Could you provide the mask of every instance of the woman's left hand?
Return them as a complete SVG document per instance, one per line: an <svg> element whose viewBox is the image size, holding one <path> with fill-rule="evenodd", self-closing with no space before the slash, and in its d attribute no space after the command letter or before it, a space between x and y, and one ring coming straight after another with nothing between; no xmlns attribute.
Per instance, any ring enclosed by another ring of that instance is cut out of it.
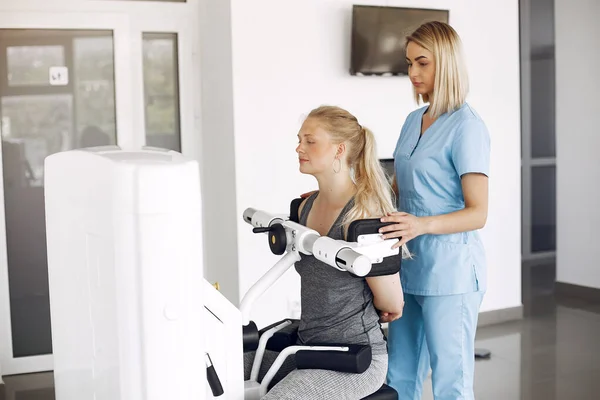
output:
<svg viewBox="0 0 600 400"><path fill-rule="evenodd" d="M403 245L410 240L426 233L426 225L423 217L419 217L403 212L396 212L388 214L387 216L381 218L381 222L391 222L395 223L383 227L378 231L383 234L383 239L397 238L401 238L399 242L394 245L393 248L397 248Z"/></svg>

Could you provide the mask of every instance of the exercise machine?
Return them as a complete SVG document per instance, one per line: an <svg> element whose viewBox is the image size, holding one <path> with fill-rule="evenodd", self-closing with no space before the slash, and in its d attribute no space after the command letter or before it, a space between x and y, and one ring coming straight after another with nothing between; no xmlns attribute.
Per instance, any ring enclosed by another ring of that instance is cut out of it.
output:
<svg viewBox="0 0 600 400"><path fill-rule="evenodd" d="M244 326L244 351L256 351L249 380L245 382L245 400L257 400L266 394L275 375L287 357L294 356L297 367L304 369L324 369L352 373L362 373L371 365L371 346L363 345L332 346L327 344L319 345L301 346L296 344L299 320L284 319L258 331L249 317L251 307L254 301L281 276L300 259L300 254L312 255L330 267L353 274L358 277L383 275L397 273L400 267L400 253L398 248L391 249L398 239L383 240L377 230L383 225L378 219L359 220L352 223L348 230L348 241L332 239L298 223L298 208L302 198L291 202L289 218L284 217L251 208L246 210L243 215L245 221L253 226L254 233L268 233L268 245L274 254L283 256L272 268L251 287L242 300L240 309ZM278 356L260 383L257 380L266 349L278 352ZM397 399L397 392L384 384L378 391L366 399L379 400Z"/></svg>
<svg viewBox="0 0 600 400"><path fill-rule="evenodd" d="M206 399L205 326L203 293L208 289L203 283L202 228L199 165L178 153L154 149L127 151L113 145L53 154L45 159L45 201L48 259L49 294L52 328L55 392L56 400L127 400Z"/></svg>
<svg viewBox="0 0 600 400"><path fill-rule="evenodd" d="M272 252L283 257L246 293L238 309L203 277L201 193L198 163L175 152L149 148L128 152L113 145L58 153L48 157L45 164L45 197L55 390L56 400L116 400L211 399L246 400L257 399L264 394L285 355L293 355L299 368L324 368L359 373L368 368L371 358L369 346L296 346L297 320L284 320L259 330L250 319L250 311L255 300L304 254L312 254L327 265L361 277L395 273L400 267L400 252L391 249L392 241L383 241L376 232L381 225L377 220L356 221L349 229L348 241L333 240L299 224L297 220L298 199L292 203L289 215L277 215L249 208L242 215L256 233L266 234ZM280 357L260 384L256 379L265 349L281 351ZM257 351L250 380L243 382L243 351ZM397 393L385 386L366 399L397 399Z"/></svg>

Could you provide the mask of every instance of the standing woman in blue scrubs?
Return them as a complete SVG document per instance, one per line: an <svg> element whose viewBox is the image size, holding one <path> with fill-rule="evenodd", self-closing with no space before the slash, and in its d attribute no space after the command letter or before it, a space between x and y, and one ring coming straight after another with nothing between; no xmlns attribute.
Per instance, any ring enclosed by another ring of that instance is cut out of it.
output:
<svg viewBox="0 0 600 400"><path fill-rule="evenodd" d="M406 56L416 99L428 104L410 114L404 124L394 153L395 167L395 180L399 211L384 217L382 221L396 223L382 229L385 238L402 237L397 246L406 243L413 258L403 260L401 280L405 296L405 304L402 318L389 323L388 343L389 351L388 384L398 391L400 399L421 399L423 382L431 366L434 398L438 400L473 399L474 359L474 343L479 310L486 287L486 263L483 245L477 231L485 225L488 211L488 181L490 150L490 140L487 128L480 117L466 101L468 90L468 79L459 36L448 24L431 22L421 26L407 38ZM394 317L383 315L383 320Z"/></svg>

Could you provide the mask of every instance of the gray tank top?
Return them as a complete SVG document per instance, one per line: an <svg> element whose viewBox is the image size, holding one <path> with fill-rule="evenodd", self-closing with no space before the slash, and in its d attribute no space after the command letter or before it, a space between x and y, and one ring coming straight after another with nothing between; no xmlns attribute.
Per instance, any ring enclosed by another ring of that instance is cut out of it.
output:
<svg viewBox="0 0 600 400"><path fill-rule="evenodd" d="M373 303L373 295L365 279L334 268L318 260L313 256L301 255L301 260L294 265L301 278L301 319L298 332L298 342L303 345L318 344L371 344L373 355L387 354L387 346L379 321L379 317ZM346 214L353 207L353 199L343 209L327 235L334 239L344 239L344 234L341 222ZM299 219L300 224L306 226L308 216L318 193L315 193L306 200Z"/></svg>

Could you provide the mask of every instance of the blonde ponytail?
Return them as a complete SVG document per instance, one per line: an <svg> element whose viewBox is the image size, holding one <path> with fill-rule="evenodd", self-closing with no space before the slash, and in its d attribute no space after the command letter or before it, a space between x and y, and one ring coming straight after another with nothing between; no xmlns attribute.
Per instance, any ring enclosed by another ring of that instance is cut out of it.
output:
<svg viewBox="0 0 600 400"><path fill-rule="evenodd" d="M354 206L346 216L346 220L350 222L357 219L370 218L385 215L391 212L395 211L392 200L391 193L391 186L385 178L384 172L376 156L376 146L373 133L367 128L361 127L361 133L363 137L363 144L356 161L353 166L354 174L354 179L357 189L355 197Z"/></svg>
<svg viewBox="0 0 600 400"><path fill-rule="evenodd" d="M378 159L375 137L371 130L361 126L362 134L364 137L364 145L354 166L354 180L357 187L354 204L353 208L347 213L343 222L346 229L353 220L379 217L397 211L393 201L391 184L387 179L384 171ZM405 245L402 248L402 254L406 257L411 255Z"/></svg>
<svg viewBox="0 0 600 400"><path fill-rule="evenodd" d="M346 233L351 222L359 219L378 218L396 211L392 197L392 188L377 157L376 141L372 132L359 124L357 119L347 111L335 106L323 106L311 111L307 118L315 118L320 124L331 136L333 141L338 143L347 142L349 146L348 151L347 162L353 173L353 179L356 186L356 192L353 206L346 215L343 221L344 230ZM411 256L404 245L402 251L403 256Z"/></svg>

